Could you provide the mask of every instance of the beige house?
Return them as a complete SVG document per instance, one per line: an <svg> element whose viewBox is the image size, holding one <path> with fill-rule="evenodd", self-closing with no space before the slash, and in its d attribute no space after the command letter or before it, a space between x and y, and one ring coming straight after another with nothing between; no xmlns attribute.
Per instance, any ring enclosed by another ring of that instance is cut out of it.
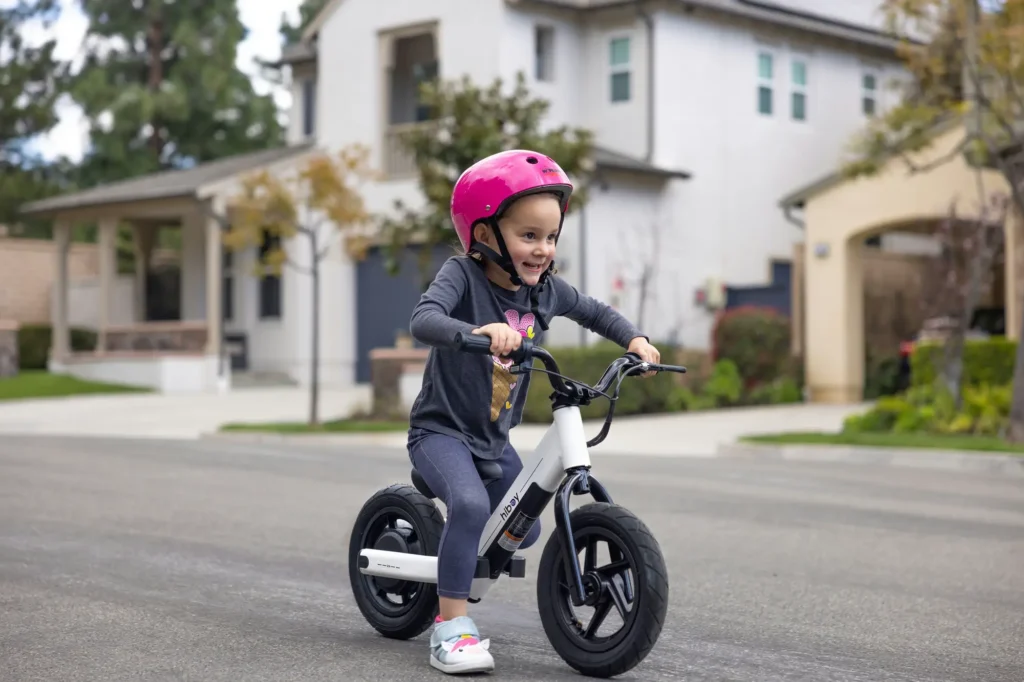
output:
<svg viewBox="0 0 1024 682"><path fill-rule="evenodd" d="M803 347L806 382L811 402L848 403L860 401L864 384L864 311L863 282L864 238L894 230L928 232L949 215L950 202L957 199L958 213L966 218L977 216L979 171L986 193L1010 191L1002 175L991 169L976 170L956 151L966 134L962 121L952 121L936 128L933 145L911 158L915 167L930 170L913 173L902 157L891 158L875 176L847 179L836 173L786 196L780 203L786 214L803 223L805 234L802 257L794 265L802 264L802 272L794 272L794 317L804 330ZM1022 296L1024 292L1024 221L1016 213L1007 221L1004 266L1007 336L1016 339L1020 331ZM951 157L948 162L930 164Z"/></svg>

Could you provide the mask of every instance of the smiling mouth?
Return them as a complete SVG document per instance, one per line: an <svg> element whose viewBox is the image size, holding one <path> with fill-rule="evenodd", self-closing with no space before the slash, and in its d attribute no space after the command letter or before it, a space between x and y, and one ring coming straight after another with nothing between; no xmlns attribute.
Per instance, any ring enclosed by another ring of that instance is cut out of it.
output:
<svg viewBox="0 0 1024 682"><path fill-rule="evenodd" d="M544 266L543 264L539 264L523 263L523 267L526 271L531 272L539 273L543 270Z"/></svg>

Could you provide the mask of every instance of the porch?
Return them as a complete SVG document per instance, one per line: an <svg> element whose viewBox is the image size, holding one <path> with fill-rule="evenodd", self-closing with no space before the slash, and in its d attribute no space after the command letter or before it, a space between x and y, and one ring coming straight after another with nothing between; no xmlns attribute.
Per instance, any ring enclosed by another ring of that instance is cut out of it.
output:
<svg viewBox="0 0 1024 682"><path fill-rule="evenodd" d="M222 247L222 224L229 219L231 197L237 194L241 177L256 170L284 168L312 148L308 144L236 156L187 169L163 172L25 204L22 215L53 220L55 275L51 296L53 333L49 361L50 371L90 379L144 387L167 393L225 392L231 388L231 364L225 339L225 316L230 307L231 271L225 269L227 253ZM74 308L68 269L68 254L73 230L83 225L96 225L100 268L95 285L95 310L88 313L97 337L95 349L89 352L72 351L70 340L71 326L84 312ZM154 287L153 257L160 230L180 230L179 273L170 287ZM123 226L129 229L134 264L129 273L118 273L117 236Z"/></svg>

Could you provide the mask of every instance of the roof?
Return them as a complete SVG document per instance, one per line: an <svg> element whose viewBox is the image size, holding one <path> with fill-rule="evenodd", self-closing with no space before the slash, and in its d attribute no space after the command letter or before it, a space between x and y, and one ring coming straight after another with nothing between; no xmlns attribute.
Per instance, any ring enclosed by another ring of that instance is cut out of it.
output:
<svg viewBox="0 0 1024 682"><path fill-rule="evenodd" d="M598 167L607 169L651 175L667 179L673 178L688 179L692 177L688 171L665 169L645 161L604 148L595 146L593 150L593 159Z"/></svg>
<svg viewBox="0 0 1024 682"><path fill-rule="evenodd" d="M22 205L21 214L27 216L115 203L125 203L153 199L164 199L186 197L195 197L200 189L211 183L226 179L260 166L284 160L310 150L314 145L306 144L276 148L232 156L197 165L191 168L163 171L103 185L77 192L67 193Z"/></svg>
<svg viewBox="0 0 1024 682"><path fill-rule="evenodd" d="M674 0L675 4L689 11L697 9L733 17L743 18L782 28L794 29L821 36L842 40L867 47L894 50L901 41L900 37L873 27L860 25L835 19L815 13L784 6L765 0ZM592 12L634 6L644 0L505 0L511 4L558 7L579 12Z"/></svg>
<svg viewBox="0 0 1024 682"><path fill-rule="evenodd" d="M841 170L836 170L821 177L793 191L782 198L779 202L780 208L802 208L807 200L824 191L843 183L847 178ZM949 130L962 123L963 119L959 116L951 116L936 123L928 133L929 137L933 137ZM879 159L885 160L896 156L898 152L894 151Z"/></svg>
<svg viewBox="0 0 1024 682"><path fill-rule="evenodd" d="M876 48L894 49L901 40L892 34L874 28L841 21L810 12L795 9L764 0L674 0L678 4L687 9L698 8L750 19L782 27L792 28ZM510 4L559 7L580 12L593 12L636 5L645 0L505 0ZM320 12L308 25L303 34L303 41L308 41L318 34L329 17L344 0L328 0Z"/></svg>
<svg viewBox="0 0 1024 682"><path fill-rule="evenodd" d="M287 44L282 47L281 57L272 65L279 66L289 64L293 64L316 60L317 55L314 47L308 43L304 42L297 42L299 43Z"/></svg>

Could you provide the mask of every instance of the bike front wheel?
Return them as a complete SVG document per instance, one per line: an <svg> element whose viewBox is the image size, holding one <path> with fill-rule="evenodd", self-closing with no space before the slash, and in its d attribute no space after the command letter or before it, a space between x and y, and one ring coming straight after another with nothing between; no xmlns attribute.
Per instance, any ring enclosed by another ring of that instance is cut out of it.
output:
<svg viewBox="0 0 1024 682"><path fill-rule="evenodd" d="M578 561L589 596L588 605L577 607L572 602L571 570L560 532L551 533L542 555L538 574L537 595L539 612L546 635L559 656L580 673L594 677L607 678L622 674L638 665L651 651L661 632L667 611L669 592L666 565L659 545L645 524L629 510L615 504L591 503L571 512L570 520Z"/></svg>

